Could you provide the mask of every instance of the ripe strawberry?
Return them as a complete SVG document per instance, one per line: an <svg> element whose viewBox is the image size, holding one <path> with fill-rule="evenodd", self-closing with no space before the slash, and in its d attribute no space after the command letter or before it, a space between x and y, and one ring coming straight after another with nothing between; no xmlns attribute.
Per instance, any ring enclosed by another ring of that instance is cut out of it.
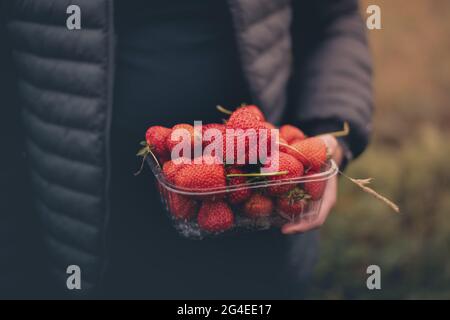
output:
<svg viewBox="0 0 450 320"><path fill-rule="evenodd" d="M167 161L163 164L162 171L167 181L173 184L175 181L175 177L177 173L185 164L183 163L176 164L173 160L168 160L170 161Z"/></svg>
<svg viewBox="0 0 450 320"><path fill-rule="evenodd" d="M226 203L222 201L206 201L202 203L202 204L198 214L197 220L200 228L208 232L222 232L227 230L233 227L234 223L234 216L232 211Z"/></svg>
<svg viewBox="0 0 450 320"><path fill-rule="evenodd" d="M169 210L173 216L177 219L182 219L186 220L194 217L198 210L198 205L196 201L191 198L173 192L169 192L167 198Z"/></svg>
<svg viewBox="0 0 450 320"><path fill-rule="evenodd" d="M263 128L263 123L258 115L253 112L249 111L246 107L242 107L233 112L230 116L226 124L226 128L237 129L244 129L242 130L251 129L255 129Z"/></svg>
<svg viewBox="0 0 450 320"><path fill-rule="evenodd" d="M284 125L280 127L280 137L281 137L286 140L289 144L291 143L295 140L303 140L306 138L304 133L298 128L294 126L290 125Z"/></svg>
<svg viewBox="0 0 450 320"><path fill-rule="evenodd" d="M263 126L266 130L267 129L271 130L276 129L276 126L269 122L263 122Z"/></svg>
<svg viewBox="0 0 450 320"><path fill-rule="evenodd" d="M309 196L306 195L303 190L296 186L294 189L284 194L277 199L277 209L280 214L291 220L300 215L307 209L308 202Z"/></svg>
<svg viewBox="0 0 450 320"><path fill-rule="evenodd" d="M320 138L316 137L312 137L296 143L292 144L292 147L298 151L296 152L292 150L289 153L303 163L304 166L309 169L315 171L319 171L322 167L327 161L327 148L325 142Z"/></svg>
<svg viewBox="0 0 450 320"><path fill-rule="evenodd" d="M265 121L265 117L262 111L255 105L245 105L241 107L237 110L245 110L250 112L254 114L258 117L260 121Z"/></svg>
<svg viewBox="0 0 450 320"><path fill-rule="evenodd" d="M258 130L254 130L246 133L239 133L238 131L232 132L234 133L226 132L223 136L223 157L227 164L231 164L240 165L249 164L254 160L258 160Z"/></svg>
<svg viewBox="0 0 450 320"><path fill-rule="evenodd" d="M226 186L226 181L224 165L215 163L211 164L204 163L198 164L193 163L184 165L177 173L175 180L175 185L182 188L200 190L224 187Z"/></svg>
<svg viewBox="0 0 450 320"><path fill-rule="evenodd" d="M243 202L251 196L252 192L250 188L243 186L238 190L228 193L228 199L230 204L235 205ZM242 177L231 177L227 178L229 187L233 186L244 185L247 181L246 177L240 176ZM235 167L231 167L227 170L227 174L242 174L245 172L240 169Z"/></svg>
<svg viewBox="0 0 450 320"><path fill-rule="evenodd" d="M209 123L211 124L206 124L202 126L202 136L204 136L205 132L209 129L215 129L219 130L222 134L225 132L226 126L224 124L216 123Z"/></svg>
<svg viewBox="0 0 450 320"><path fill-rule="evenodd" d="M171 133L175 132L175 130L179 130L183 129L187 131L188 132L190 137L191 155L190 157L188 155L182 154L179 156L189 157L189 158L193 158L193 152L195 144L194 145L196 138L201 144L201 133L197 132L192 125L186 124L178 124L173 127ZM172 152L173 148L178 145L181 141L187 141L181 137L173 138L172 140L172 134L168 136L166 141L169 152Z"/></svg>
<svg viewBox="0 0 450 320"><path fill-rule="evenodd" d="M202 143L203 147L203 151L204 151L206 147L215 141L216 137L208 136L205 135L206 131L210 129L216 129L220 131L222 135L222 139L225 134L226 126L223 124L215 123L211 123L202 126L202 138L203 142ZM215 152L214 151L211 155L216 156Z"/></svg>
<svg viewBox="0 0 450 320"><path fill-rule="evenodd" d="M302 176L304 172L304 168L302 163L292 156L284 152L280 152L279 155L278 172L287 171L288 173L283 175L273 176L268 177L268 181L275 181L286 180L296 178ZM295 187L295 184L291 183L287 184L284 184L269 186L268 189L269 194L274 195L279 195L289 191ZM271 165L266 165L268 168Z"/></svg>
<svg viewBox="0 0 450 320"><path fill-rule="evenodd" d="M274 205L272 199L268 197L258 193L254 193L244 204L244 211L247 216L254 218L262 217L266 217L272 214Z"/></svg>
<svg viewBox="0 0 450 320"><path fill-rule="evenodd" d="M325 190L326 185L326 181L312 181L310 182L305 182L304 185L305 192L311 197L311 200L316 201L321 199ZM316 174L319 172L314 171L310 171L309 174L314 175L312 174Z"/></svg>
<svg viewBox="0 0 450 320"><path fill-rule="evenodd" d="M304 140L305 139L296 139L292 140L289 144L292 145L296 144Z"/></svg>
<svg viewBox="0 0 450 320"><path fill-rule="evenodd" d="M166 143L167 138L171 135L171 129L165 127L159 126L152 126L147 129L146 134L146 140L147 144L156 157L161 161L165 160L169 158L169 150Z"/></svg>
<svg viewBox="0 0 450 320"><path fill-rule="evenodd" d="M226 125L226 129L244 130L243 136L241 136L245 142L245 150L239 150L246 153L240 156L245 160L245 164L249 164L251 159L258 159L258 153L260 140L259 135L261 129L266 129L264 122L260 120L261 118L255 113L248 110L249 107L241 107L232 113ZM238 154L237 150L238 138L234 138L234 150L235 154L233 163L237 163ZM231 152L228 146L224 142L224 158L226 158L226 151ZM270 144L270 138L266 141ZM231 134L227 133L228 137ZM234 131L236 135L238 132Z"/></svg>

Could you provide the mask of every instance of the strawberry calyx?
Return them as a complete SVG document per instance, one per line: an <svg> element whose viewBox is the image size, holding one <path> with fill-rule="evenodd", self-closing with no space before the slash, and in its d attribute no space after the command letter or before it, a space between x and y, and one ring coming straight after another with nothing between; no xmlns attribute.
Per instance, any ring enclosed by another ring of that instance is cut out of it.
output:
<svg viewBox="0 0 450 320"><path fill-rule="evenodd" d="M143 170L145 161L148 155L150 154L156 162L157 166L161 168L161 166L157 158L153 152L152 152L150 144L149 144L145 141L141 141L139 145L144 146L137 152L136 156L141 157L142 157L142 160L141 165L139 169L136 173L134 173L135 176L139 175Z"/></svg>
<svg viewBox="0 0 450 320"><path fill-rule="evenodd" d="M298 187L296 187L288 192L286 195L287 198L290 205L292 205L298 202L303 200L307 200L311 199L311 196L307 194L306 194L304 190Z"/></svg>

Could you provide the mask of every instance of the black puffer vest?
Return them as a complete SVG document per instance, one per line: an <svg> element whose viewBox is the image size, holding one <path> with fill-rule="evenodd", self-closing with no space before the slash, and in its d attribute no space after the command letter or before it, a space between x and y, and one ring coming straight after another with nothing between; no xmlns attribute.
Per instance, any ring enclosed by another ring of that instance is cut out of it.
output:
<svg viewBox="0 0 450 320"><path fill-rule="evenodd" d="M105 266L106 239L109 210L108 192L109 186L109 138L114 78L114 48L113 1L103 0L84 0L72 1L50 0L21 0L12 2L10 19L8 25L13 43L13 54L19 74L19 93L22 98L23 118L27 132L27 146L32 168L32 178L36 194L36 206L46 229L46 241L53 257L55 274L65 281L67 265L78 264L83 271L84 290L97 282ZM251 87L256 101L260 101L272 119L281 115L276 105L284 105L285 91L281 89L285 86L289 76L290 45L288 33L290 14L289 1L268 1L230 1L237 29L241 31L237 34L247 77L252 80ZM66 9L71 4L79 4L82 14L82 29L78 31L69 31L66 26ZM260 29L272 30L272 35L268 34ZM265 55L267 48L271 48L271 55ZM266 63L267 58L274 60L271 64Z"/></svg>
<svg viewBox="0 0 450 320"><path fill-rule="evenodd" d="M109 212L110 150L110 125L113 101L115 40L113 15L114 0L15 0L8 2L8 17L7 28L18 78L18 87L25 130L36 207L44 224L46 242L50 250L55 275L65 284L67 265L76 264L82 268L84 289L92 288L99 283L107 262L106 245ZM291 20L296 7L288 0L229 0L242 67L254 102L262 107L271 121L278 122L286 111L289 78L294 75L293 86L299 86L292 96L291 115L304 121L321 119L348 120L354 129L352 139L359 142L356 154L361 151L367 141L371 112L370 63L363 28L358 15L357 2L352 0L336 1L320 0L317 5L310 5L320 14L303 32L320 29L316 41L297 34L304 25L292 25ZM70 31L66 27L67 7L72 4L80 6L82 13L82 29ZM308 66L292 66L293 38L300 41L298 57L308 62ZM301 81L302 74L315 81ZM308 94L301 94L300 86L308 90ZM309 13L298 13L306 19ZM331 59L336 59L337 64L330 64ZM336 35L341 41L332 41Z"/></svg>

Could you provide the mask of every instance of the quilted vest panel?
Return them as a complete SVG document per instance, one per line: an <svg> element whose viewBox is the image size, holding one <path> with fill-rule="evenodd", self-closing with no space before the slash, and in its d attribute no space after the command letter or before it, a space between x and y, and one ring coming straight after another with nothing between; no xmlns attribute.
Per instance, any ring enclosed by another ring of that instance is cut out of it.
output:
<svg viewBox="0 0 450 320"><path fill-rule="evenodd" d="M83 274L83 291L87 292L98 284L107 264L106 249L106 235L109 213L109 130L111 118L114 58L113 0L13 0L8 3L8 30L13 49L13 55L19 78L18 86L26 134L26 140L35 197L35 205L46 230L45 238L52 258L52 269L63 287L67 279L66 269L68 265L75 264L81 267ZM275 122L280 120L286 100L286 86L290 75L291 63L291 50L290 29L291 13L290 0L228 0L232 14L241 61L254 101L264 109L269 120ZM82 9L82 30L70 31L66 29L67 7L71 4L78 4Z"/></svg>

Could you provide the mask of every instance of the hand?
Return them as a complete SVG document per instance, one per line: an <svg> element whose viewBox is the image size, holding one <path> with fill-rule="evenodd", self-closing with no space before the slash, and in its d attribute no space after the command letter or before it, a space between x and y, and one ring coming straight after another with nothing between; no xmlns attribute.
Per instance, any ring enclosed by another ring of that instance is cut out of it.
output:
<svg viewBox="0 0 450 320"><path fill-rule="evenodd" d="M335 205L337 200L338 177L337 175L330 179L324 192L322 203L318 216L314 221L301 221L294 223L285 224L282 228L282 232L285 234L301 233L321 227L325 222L330 212ZM343 156L343 151L336 138L330 135L320 136L325 142L334 160L338 165L342 162Z"/></svg>

